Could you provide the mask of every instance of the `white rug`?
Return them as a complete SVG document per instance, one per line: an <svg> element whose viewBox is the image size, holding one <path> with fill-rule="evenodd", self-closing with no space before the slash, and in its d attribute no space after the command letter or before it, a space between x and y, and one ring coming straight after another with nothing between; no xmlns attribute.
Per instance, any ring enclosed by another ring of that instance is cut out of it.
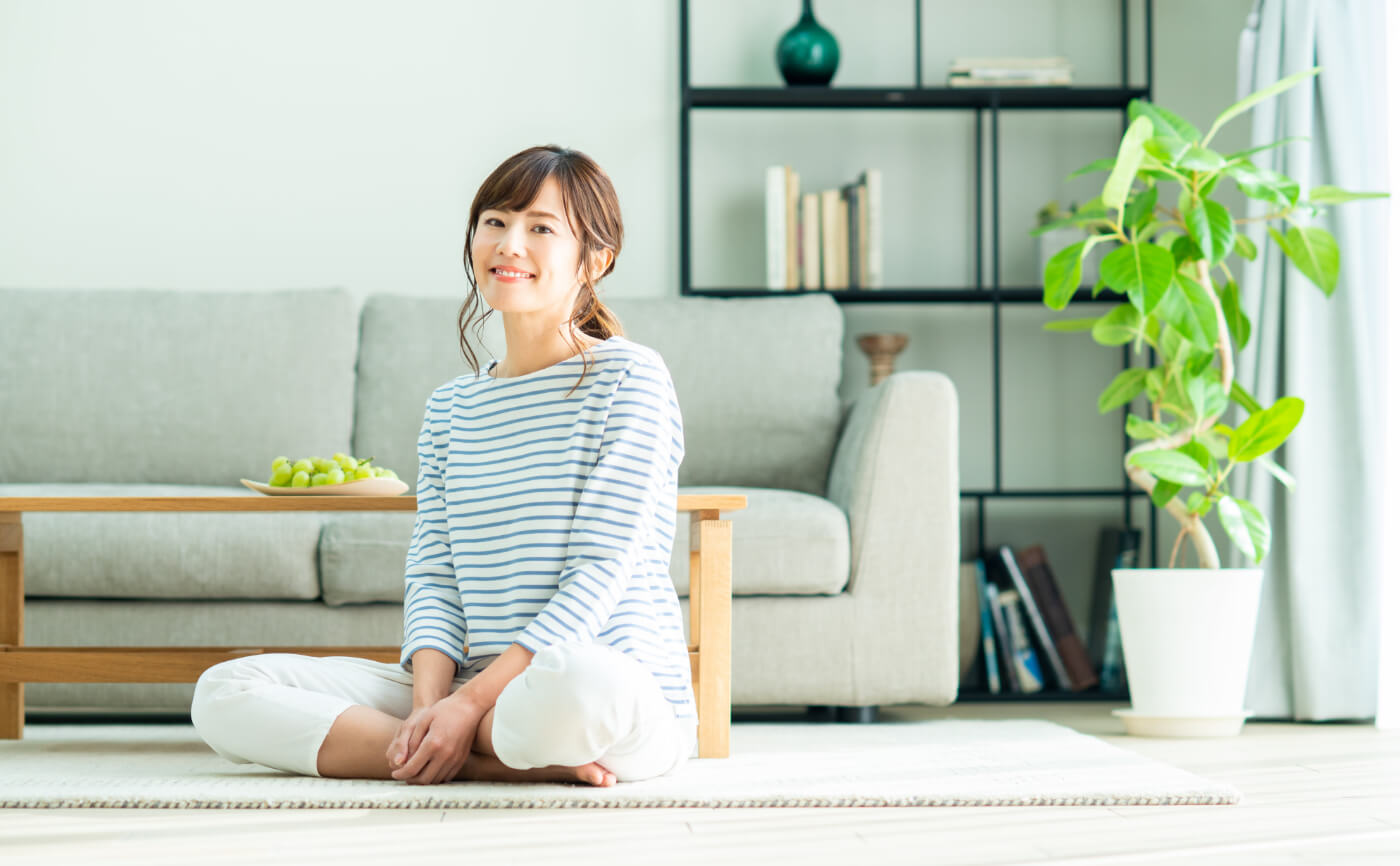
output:
<svg viewBox="0 0 1400 866"><path fill-rule="evenodd" d="M743 723L732 726L730 759L694 759L668 777L604 788L577 785L461 782L436 786L411 786L397 782L307 778L225 761L213 753L188 725L28 725L23 741L0 741L0 807L267 808L454 808L1113 805L1231 804L1240 800L1238 791L1043 720L935 720L840 726L797 723Z"/></svg>

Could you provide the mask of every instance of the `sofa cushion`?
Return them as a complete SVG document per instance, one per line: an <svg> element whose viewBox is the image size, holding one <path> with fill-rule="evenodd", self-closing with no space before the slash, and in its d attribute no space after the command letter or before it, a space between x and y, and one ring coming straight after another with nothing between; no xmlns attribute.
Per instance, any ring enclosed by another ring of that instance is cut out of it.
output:
<svg viewBox="0 0 1400 866"><path fill-rule="evenodd" d="M100 482L235 485L242 476L265 481L274 456L326 456L350 449L357 333L353 298L344 290L243 292L88 290L0 290L0 483Z"/></svg>
<svg viewBox="0 0 1400 866"><path fill-rule="evenodd" d="M836 302L827 295L814 294L780 298L741 299L683 298L606 298L629 338L659 351L672 374L683 416L686 456L680 470L680 485L721 485L794 490L823 495L841 418L838 388L842 371L843 318ZM438 385L471 371L460 351L457 317L462 297L431 298L378 295L368 297L362 311L353 453L394 469L403 478L417 477L417 437L428 396ZM480 328L468 328L469 343L481 367L505 351L500 316L492 314Z"/></svg>
<svg viewBox="0 0 1400 866"><path fill-rule="evenodd" d="M311 600L320 595L316 571L316 552L323 515L319 512L228 513L224 512L28 512L23 515L25 596L142 599L234 599ZM0 497L73 496L262 496L245 488L97 483L91 484L0 484Z"/></svg>
<svg viewBox="0 0 1400 866"><path fill-rule="evenodd" d="M763 595L811 595L840 593L846 585L850 569L849 529L843 512L826 500L811 495L781 490L724 487L680 488L680 493L743 493L749 497L748 509L738 512L721 512L726 519L733 519L733 592L734 596ZM319 551L323 601L331 605L402 600L404 567L413 528L414 514L328 514ZM687 596L689 579L689 520L679 520L669 567L678 595Z"/></svg>

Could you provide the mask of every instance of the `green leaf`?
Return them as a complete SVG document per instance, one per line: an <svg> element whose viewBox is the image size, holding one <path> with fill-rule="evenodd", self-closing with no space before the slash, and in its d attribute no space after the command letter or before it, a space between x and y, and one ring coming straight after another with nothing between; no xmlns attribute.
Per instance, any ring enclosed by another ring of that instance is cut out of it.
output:
<svg viewBox="0 0 1400 866"><path fill-rule="evenodd" d="M1182 155L1177 162L1178 166L1189 170L1213 172L1222 170L1226 164L1226 159L1218 153L1200 146L1192 145Z"/></svg>
<svg viewBox="0 0 1400 866"><path fill-rule="evenodd" d="M1255 261L1257 254L1257 250L1254 244L1247 236L1242 233L1237 233L1235 241L1235 251L1243 258L1249 261Z"/></svg>
<svg viewBox="0 0 1400 866"><path fill-rule="evenodd" d="M1267 521L1253 504L1245 500L1229 496L1222 496L1219 505L1221 522L1232 542L1248 557L1257 564L1261 562L1267 554L1271 543L1271 532Z"/></svg>
<svg viewBox="0 0 1400 866"><path fill-rule="evenodd" d="M1143 142L1144 151L1151 157L1166 166L1175 166L1177 162L1192 146L1190 142L1175 136L1167 135L1152 137Z"/></svg>
<svg viewBox="0 0 1400 866"><path fill-rule="evenodd" d="M1310 139L1305 136L1294 136L1275 142L1255 147L1229 155L1228 160L1233 163L1243 161L1252 154L1277 147L1297 141L1309 141Z"/></svg>
<svg viewBox="0 0 1400 866"><path fill-rule="evenodd" d="M1128 111L1130 120L1136 120L1140 115L1150 118L1157 136L1172 136L1192 143L1201 139L1200 131L1192 124L1168 110L1141 99L1134 99L1129 102Z"/></svg>
<svg viewBox="0 0 1400 866"><path fill-rule="evenodd" d="M1081 332L1090 330L1100 321L1100 317L1089 318L1067 319L1044 323L1043 329L1047 331L1068 333L1073 332Z"/></svg>
<svg viewBox="0 0 1400 866"><path fill-rule="evenodd" d="M1130 227L1142 229L1150 222L1157 202L1157 190L1154 186L1135 194L1126 207L1123 223L1125 227Z"/></svg>
<svg viewBox="0 0 1400 866"><path fill-rule="evenodd" d="M1231 335L1236 351L1243 350L1248 343L1251 335L1251 322L1240 307L1238 285L1233 281L1229 281L1219 290L1219 298L1230 335ZM1240 235L1236 240L1243 241L1244 237Z"/></svg>
<svg viewBox="0 0 1400 866"><path fill-rule="evenodd" d="M1186 506L1189 512L1203 517L1209 510L1211 506L1211 502L1200 492L1192 492L1188 498Z"/></svg>
<svg viewBox="0 0 1400 866"><path fill-rule="evenodd" d="M1269 409L1252 413L1248 419L1240 425L1231 441L1230 458L1239 462L1248 462L1275 450L1287 439L1299 422L1303 412L1304 404L1302 400L1294 397L1282 397Z"/></svg>
<svg viewBox="0 0 1400 866"><path fill-rule="evenodd" d="M1286 90L1321 71L1321 67L1314 68L1289 76L1264 89L1252 94L1228 108L1216 119L1201 145L1206 146L1223 124L1262 101Z"/></svg>
<svg viewBox="0 0 1400 866"><path fill-rule="evenodd" d="M1188 208L1183 215L1188 232L1199 250L1209 254L1209 260L1212 265L1217 264L1228 255L1234 244L1235 232L1231 217L1227 209L1217 202L1206 200L1199 206Z"/></svg>
<svg viewBox="0 0 1400 866"><path fill-rule="evenodd" d="M1177 451L1159 451L1140 452L1129 458L1129 464L1143 469L1155 477L1186 486L1203 486L1209 483L1209 478L1206 472L1195 459Z"/></svg>
<svg viewBox="0 0 1400 866"><path fill-rule="evenodd" d="M1143 159L1143 142L1152 134L1152 123L1147 117L1140 117L1130 124L1121 141L1114 167L1103 189L1102 200L1105 207L1111 209L1122 210L1133 180Z"/></svg>
<svg viewBox="0 0 1400 866"><path fill-rule="evenodd" d="M1105 256L1101 264L1100 273L1108 285L1117 291L1127 294L1134 306L1145 315L1152 312L1170 287L1176 266L1171 253L1150 242L1139 242L1120 246Z"/></svg>
<svg viewBox="0 0 1400 866"><path fill-rule="evenodd" d="M1278 480L1285 485L1285 487L1291 491L1295 489L1296 485L1296 481L1292 475L1281 466L1268 457L1259 457L1255 462L1262 465Z"/></svg>
<svg viewBox="0 0 1400 866"><path fill-rule="evenodd" d="M1136 339L1143 333L1144 318L1133 305L1124 303L1116 307L1096 321L1092 328L1092 336L1095 342L1107 346L1123 345Z"/></svg>
<svg viewBox="0 0 1400 866"><path fill-rule="evenodd" d="M1286 176L1270 170L1259 169L1248 162L1226 168L1226 172L1237 184L1240 190L1246 195L1284 209L1290 208L1297 204L1299 192L1298 184Z"/></svg>
<svg viewBox="0 0 1400 866"><path fill-rule="evenodd" d="M1171 288L1163 298L1160 313L1161 317L1191 343L1203 351L1215 352L1218 335L1214 306L1206 289L1184 274L1177 274Z"/></svg>
<svg viewBox="0 0 1400 866"><path fill-rule="evenodd" d="M1151 493L1151 500L1156 507L1161 508L1165 508L1167 504L1182 488L1181 484L1172 482L1159 480L1155 485Z"/></svg>
<svg viewBox="0 0 1400 866"><path fill-rule="evenodd" d="M1176 449L1180 452L1195 460L1208 474L1214 474L1215 468L1213 459L1208 449L1201 443L1194 439Z"/></svg>
<svg viewBox="0 0 1400 866"><path fill-rule="evenodd" d="M1191 237L1186 234L1175 238L1171 246L1171 251L1174 261L1174 265L1179 267L1183 262L1203 259L1204 255Z"/></svg>
<svg viewBox="0 0 1400 866"><path fill-rule="evenodd" d="M1066 180L1072 179L1080 176L1101 171L1111 171L1117 161L1112 158L1101 158L1094 161L1076 170L1067 176Z"/></svg>
<svg viewBox="0 0 1400 866"><path fill-rule="evenodd" d="M1167 437L1171 434L1165 425L1150 421L1129 413L1125 423L1125 432L1131 438L1137 440L1153 440Z"/></svg>
<svg viewBox="0 0 1400 866"><path fill-rule="evenodd" d="M1334 205L1356 200L1366 199L1385 198L1389 197L1389 193L1349 192L1330 185L1322 185L1312 189L1308 196L1309 203L1323 205Z"/></svg>
<svg viewBox="0 0 1400 866"><path fill-rule="evenodd" d="M1338 246L1334 237L1326 229L1319 227L1291 227L1286 237L1279 234L1271 225L1269 231L1288 257L1308 279L1320 288L1329 298L1335 290L1339 272L1340 258Z"/></svg>
<svg viewBox="0 0 1400 866"><path fill-rule="evenodd" d="M1098 409L1101 414L1128 403L1138 396L1145 389L1147 371L1141 368L1128 368L1119 373L1098 398Z"/></svg>
<svg viewBox="0 0 1400 866"><path fill-rule="evenodd" d="M1082 270L1082 252L1086 242L1079 242L1057 252L1046 264L1044 275L1044 304L1054 310L1061 310L1066 306L1080 285Z"/></svg>
<svg viewBox="0 0 1400 866"><path fill-rule="evenodd" d="M1251 414L1259 412L1263 409L1262 405L1235 380L1232 382L1231 397Z"/></svg>
<svg viewBox="0 0 1400 866"><path fill-rule="evenodd" d="M1163 399L1164 393L1164 376L1162 367L1157 367L1149 370L1146 379L1146 389L1148 396L1152 403L1159 403Z"/></svg>

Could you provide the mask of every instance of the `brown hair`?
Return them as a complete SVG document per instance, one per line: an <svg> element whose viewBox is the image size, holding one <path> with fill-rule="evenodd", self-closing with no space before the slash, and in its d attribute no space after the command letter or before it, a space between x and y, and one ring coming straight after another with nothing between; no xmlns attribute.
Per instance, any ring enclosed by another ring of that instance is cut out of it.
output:
<svg viewBox="0 0 1400 866"><path fill-rule="evenodd" d="M535 199L547 178L554 177L560 188L566 219L580 244L579 263L584 278L571 317L570 341L581 354L586 347L574 341L574 329L603 340L624 333L618 318L600 301L588 259L604 248L613 251L613 259L597 280L611 273L622 244L623 230L620 205L612 182L595 161L583 153L553 145L531 147L506 159L482 183L471 206L463 259L471 290L459 311L459 337L462 353L474 371L480 370L468 344L466 332L481 304L470 251L481 213L486 209L524 211ZM485 322L493 310L488 306L476 322L478 339ZM587 359L577 387L588 371Z"/></svg>

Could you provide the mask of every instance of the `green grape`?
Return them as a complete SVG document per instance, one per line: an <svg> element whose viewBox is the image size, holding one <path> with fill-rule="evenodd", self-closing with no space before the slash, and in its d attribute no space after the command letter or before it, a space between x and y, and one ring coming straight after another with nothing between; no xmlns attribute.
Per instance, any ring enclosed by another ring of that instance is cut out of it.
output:
<svg viewBox="0 0 1400 866"><path fill-rule="evenodd" d="M361 465L356 469L354 471L354 480L360 480L375 477L374 474L373 468L365 465Z"/></svg>
<svg viewBox="0 0 1400 866"><path fill-rule="evenodd" d="M338 465L332 467L327 476L329 479L328 483L333 484L341 484L345 482L346 478L345 472Z"/></svg>
<svg viewBox="0 0 1400 866"><path fill-rule="evenodd" d="M323 486L330 483L329 475L323 472L319 472L312 476L311 477L311 486Z"/></svg>
<svg viewBox="0 0 1400 866"><path fill-rule="evenodd" d="M353 471L357 465L357 461L352 457L342 453L338 453L331 458L341 469L347 472Z"/></svg>
<svg viewBox="0 0 1400 866"><path fill-rule="evenodd" d="M283 462L278 464L274 470L268 483L273 486L288 486L293 476L290 464L286 462Z"/></svg>
<svg viewBox="0 0 1400 866"><path fill-rule="evenodd" d="M273 462L271 467L274 472L281 466L290 462L288 458L284 456L278 456Z"/></svg>
<svg viewBox="0 0 1400 866"><path fill-rule="evenodd" d="M397 474L392 470L387 468L383 470L383 476L392 479L398 479Z"/></svg>
<svg viewBox="0 0 1400 866"><path fill-rule="evenodd" d="M293 475L290 486L296 488L304 488L310 486L310 475L304 470L299 470Z"/></svg>
<svg viewBox="0 0 1400 866"><path fill-rule="evenodd" d="M296 461L293 465L293 472L303 472L307 473L308 477L316 470L310 460L303 458Z"/></svg>
<svg viewBox="0 0 1400 866"><path fill-rule="evenodd" d="M311 461L314 468L317 473L324 473L328 472L331 466L334 465L332 461L325 458L317 457L312 457Z"/></svg>

